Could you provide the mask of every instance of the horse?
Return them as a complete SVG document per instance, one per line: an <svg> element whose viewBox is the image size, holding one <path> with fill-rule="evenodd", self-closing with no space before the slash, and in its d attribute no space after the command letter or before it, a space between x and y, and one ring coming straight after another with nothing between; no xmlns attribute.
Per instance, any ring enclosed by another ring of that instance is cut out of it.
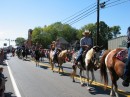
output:
<svg viewBox="0 0 130 97"><path fill-rule="evenodd" d="M62 70L63 73L63 67L62 67L62 64L65 62L65 58L67 61L70 61L68 57L69 57L69 53L68 50L64 50L60 52L59 55L57 56L58 57L58 66L59 66L59 70L58 71L60 73L60 69ZM67 59L66 59L67 58Z"/></svg>
<svg viewBox="0 0 130 97"><path fill-rule="evenodd" d="M91 84L93 83L91 82L93 82L95 78L94 74L94 70L97 70L99 67L99 62L98 64L99 60L99 53L102 48L103 47L95 46L94 46L89 50L88 51L85 55L84 62L85 60L84 64L85 64L86 71L85 69L88 79L87 77L88 85L87 83L88 89L90 89L89 86ZM73 56L74 62L73 63L74 65L72 66L73 72L72 70L71 76L73 80L74 83L75 81L74 77L76 74L76 72L77 66L80 70L79 74L80 78L80 82L81 86L84 86L84 83L82 81L82 73L84 69L82 68L81 63L82 62L78 62L78 65L75 65L75 61L77 60L75 60L76 56ZM89 81L89 70L90 71L92 76L92 80L90 83ZM77 52L75 53L73 54L76 55L77 55L78 52Z"/></svg>
<svg viewBox="0 0 130 97"><path fill-rule="evenodd" d="M1 66L0 68L0 97L4 97L5 85L5 78L3 73L1 72L3 72L3 68Z"/></svg>
<svg viewBox="0 0 130 97"><path fill-rule="evenodd" d="M54 50L51 49L49 53L49 62L51 66L52 71L54 72L54 64L55 64L53 60L54 60Z"/></svg>
<svg viewBox="0 0 130 97"><path fill-rule="evenodd" d="M16 49L12 48L12 57L16 56L15 55L15 50Z"/></svg>
<svg viewBox="0 0 130 97"><path fill-rule="evenodd" d="M22 57L23 61L25 56L26 56L26 52L25 49L22 49Z"/></svg>
<svg viewBox="0 0 130 97"><path fill-rule="evenodd" d="M100 68L101 80L104 80L104 86L105 90L108 84L108 79L107 68L109 71L112 83L111 89L110 96L114 96L119 97L118 91L118 87L117 82L119 78L123 78L123 75L125 64L124 62L120 60L116 57L118 53L119 52L123 50L126 50L122 48L117 48L113 50L107 50L104 52L100 62Z"/></svg>
<svg viewBox="0 0 130 97"><path fill-rule="evenodd" d="M60 70L61 68L63 73L63 70L62 65L65 61L65 59L68 55L68 50L64 50L60 52L59 53L57 56L58 61L57 59L57 61L59 68L58 72L60 72ZM57 62L54 62L54 50L50 50L49 59L49 63L50 61L52 71L54 72L54 64Z"/></svg>
<svg viewBox="0 0 130 97"><path fill-rule="evenodd" d="M4 97L5 85L5 79L1 77L0 78L0 97Z"/></svg>

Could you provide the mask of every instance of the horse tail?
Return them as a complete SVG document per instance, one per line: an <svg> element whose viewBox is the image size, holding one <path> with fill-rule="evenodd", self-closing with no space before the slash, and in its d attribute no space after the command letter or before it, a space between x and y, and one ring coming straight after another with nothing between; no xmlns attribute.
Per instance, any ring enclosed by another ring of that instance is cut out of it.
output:
<svg viewBox="0 0 130 97"><path fill-rule="evenodd" d="M107 55L110 51L111 50L106 50L103 55L100 61L100 71L101 77L101 81L104 80L104 86L105 84L104 88L106 89L106 87L108 84L108 77L107 70L105 62L105 59Z"/></svg>

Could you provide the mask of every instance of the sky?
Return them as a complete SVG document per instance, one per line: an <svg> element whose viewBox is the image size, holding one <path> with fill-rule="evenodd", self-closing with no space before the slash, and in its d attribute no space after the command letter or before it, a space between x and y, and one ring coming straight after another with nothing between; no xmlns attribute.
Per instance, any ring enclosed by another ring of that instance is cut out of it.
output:
<svg viewBox="0 0 130 97"><path fill-rule="evenodd" d="M0 46L2 46L4 42L5 43L9 44L9 43L10 42L4 39L7 39L14 40L18 37L23 37L26 39L27 39L28 33L28 29L33 29L36 27L44 27L44 25L50 25L56 22L60 22L64 23L66 21L62 21L65 19L69 17L87 7L94 4L95 3L96 5L97 0L0 0ZM110 2L128 1L122 4L110 7L106 6L105 8L100 10L100 21L104 21L110 27L119 25L121 28L121 35L126 35L126 32L130 22L130 0L100 0L100 3L107 1L107 3L111 3L110 5L115 4ZM79 29L85 25L91 23L95 23L97 20L97 14L96 12L92 14L83 19L78 22L77 22L70 26ZM13 45L15 44L15 42L11 40L10 44Z"/></svg>

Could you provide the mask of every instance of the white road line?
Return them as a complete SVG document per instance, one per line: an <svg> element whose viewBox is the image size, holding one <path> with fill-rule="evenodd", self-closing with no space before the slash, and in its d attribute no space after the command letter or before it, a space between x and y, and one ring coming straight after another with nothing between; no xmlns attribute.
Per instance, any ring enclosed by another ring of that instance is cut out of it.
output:
<svg viewBox="0 0 130 97"><path fill-rule="evenodd" d="M14 78L12 74L12 72L9 66L7 60L6 62L7 66L10 76L14 90L17 97L22 97L17 86Z"/></svg>

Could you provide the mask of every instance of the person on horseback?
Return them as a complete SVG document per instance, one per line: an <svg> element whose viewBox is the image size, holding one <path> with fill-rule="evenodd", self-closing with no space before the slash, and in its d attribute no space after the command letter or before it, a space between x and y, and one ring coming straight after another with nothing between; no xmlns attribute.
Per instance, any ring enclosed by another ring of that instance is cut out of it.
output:
<svg viewBox="0 0 130 97"><path fill-rule="evenodd" d="M93 45L93 41L91 37L90 36L90 32L87 30L85 30L82 34L83 36L80 40L80 48L77 56L75 65L78 65L76 64L80 61L83 68L84 70L85 68L85 64L83 62L82 55L85 50L87 52Z"/></svg>
<svg viewBox="0 0 130 97"><path fill-rule="evenodd" d="M124 72L122 85L126 87L128 87L130 82L130 27L128 27L127 34L127 43L128 53L128 57L125 67Z"/></svg>
<svg viewBox="0 0 130 97"><path fill-rule="evenodd" d="M12 56L16 55L15 54L15 50L16 49L12 48Z"/></svg>
<svg viewBox="0 0 130 97"><path fill-rule="evenodd" d="M39 61L40 55L40 51L38 46L36 46L35 50L34 54L35 52L35 57L36 67L39 66Z"/></svg>
<svg viewBox="0 0 130 97"><path fill-rule="evenodd" d="M54 61L58 62L57 55L61 50L61 44L58 38L55 42L54 40L53 43L55 48L54 53Z"/></svg>
<svg viewBox="0 0 130 97"><path fill-rule="evenodd" d="M6 97L4 96L5 86L5 79L6 79L3 73L3 67L0 67L0 97Z"/></svg>

